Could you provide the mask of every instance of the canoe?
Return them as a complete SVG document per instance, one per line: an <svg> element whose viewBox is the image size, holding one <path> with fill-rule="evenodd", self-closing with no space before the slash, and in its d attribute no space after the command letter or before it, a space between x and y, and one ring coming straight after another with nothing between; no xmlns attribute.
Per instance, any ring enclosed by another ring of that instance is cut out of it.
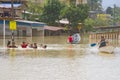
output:
<svg viewBox="0 0 120 80"><path fill-rule="evenodd" d="M102 52L98 52L100 53L98 55L106 57L114 57L116 55L114 54Z"/></svg>
<svg viewBox="0 0 120 80"><path fill-rule="evenodd" d="M107 46L99 48L99 51L103 53L113 53L115 48L112 46Z"/></svg>

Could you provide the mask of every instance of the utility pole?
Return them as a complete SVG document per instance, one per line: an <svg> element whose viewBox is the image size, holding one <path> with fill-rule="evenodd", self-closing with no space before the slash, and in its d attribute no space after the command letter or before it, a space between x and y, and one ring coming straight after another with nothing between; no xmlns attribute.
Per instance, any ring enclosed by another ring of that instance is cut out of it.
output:
<svg viewBox="0 0 120 80"><path fill-rule="evenodd" d="M11 7L12 11L11 9L12 13L11 16L12 14L12 20L14 20L14 9L13 0L11 0ZM12 35L11 33L12 37L11 35L12 42L13 44L14 40L14 31L12 29Z"/></svg>

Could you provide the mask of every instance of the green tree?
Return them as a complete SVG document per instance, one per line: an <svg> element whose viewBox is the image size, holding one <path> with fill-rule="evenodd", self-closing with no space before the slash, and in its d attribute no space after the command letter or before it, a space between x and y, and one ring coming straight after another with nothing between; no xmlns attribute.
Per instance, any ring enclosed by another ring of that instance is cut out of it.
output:
<svg viewBox="0 0 120 80"><path fill-rule="evenodd" d="M106 9L106 13L111 14L112 17L110 23L111 21L110 25L113 24L113 25L118 22L119 24L120 20L120 7L119 7L115 5L114 4L114 8L109 7Z"/></svg>
<svg viewBox="0 0 120 80"><path fill-rule="evenodd" d="M113 9L110 7L109 6L106 10L106 13L109 14L113 15Z"/></svg>
<svg viewBox="0 0 120 80"><path fill-rule="evenodd" d="M91 11L102 10L102 0L86 0L88 1L88 5L89 5Z"/></svg>
<svg viewBox="0 0 120 80"><path fill-rule="evenodd" d="M104 20L100 18L97 18L95 21L95 25L93 25L97 27L102 26L108 26L109 25L109 21L111 20Z"/></svg>
<svg viewBox="0 0 120 80"><path fill-rule="evenodd" d="M45 5L44 6L42 14L40 18L41 20L42 21L48 24L49 25L54 25L56 24L54 23L60 19L60 14L61 10L64 6L65 5L61 4L59 0L47 0Z"/></svg>
<svg viewBox="0 0 120 80"><path fill-rule="evenodd" d="M95 26L95 20L91 19L92 18L88 18L86 19L85 20L84 25L85 25L83 30L86 32L94 30L93 29L94 24Z"/></svg>
<svg viewBox="0 0 120 80"><path fill-rule="evenodd" d="M71 29L76 30L78 25L78 23L83 23L84 21L88 16L88 6L84 4L82 4L76 5L78 6L71 4L73 5L68 6L63 9L61 13L63 14L61 14L63 18L66 18L69 22L69 27L70 29L73 28Z"/></svg>
<svg viewBox="0 0 120 80"><path fill-rule="evenodd" d="M28 5L27 11L30 12L28 19L29 17L29 20L35 20L35 18L38 18L42 12L42 7L40 3L32 2L34 1L29 0L28 4L27 2L27 7Z"/></svg>

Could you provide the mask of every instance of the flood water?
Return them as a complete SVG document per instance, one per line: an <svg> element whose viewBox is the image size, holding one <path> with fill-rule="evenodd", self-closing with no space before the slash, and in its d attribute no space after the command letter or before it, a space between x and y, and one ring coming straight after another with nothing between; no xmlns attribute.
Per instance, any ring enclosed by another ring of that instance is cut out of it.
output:
<svg viewBox="0 0 120 80"><path fill-rule="evenodd" d="M1 44L0 53L0 80L119 80L120 78L120 48L118 47L116 47L116 49L114 53L113 54L99 53L97 49L93 47L91 52L91 48L87 39L82 40L80 44L68 44L66 41L67 37L66 36L62 36L56 37L58 36L54 36L52 37L45 37L44 39L36 37L32 38L16 38L15 40L17 45L20 45L22 41L26 41L30 43L32 42L36 42L39 44L38 45L42 43L47 45L47 48L45 49L20 49L22 48L16 49L4 49L2 48L3 44L3 39L0 39L0 46Z"/></svg>

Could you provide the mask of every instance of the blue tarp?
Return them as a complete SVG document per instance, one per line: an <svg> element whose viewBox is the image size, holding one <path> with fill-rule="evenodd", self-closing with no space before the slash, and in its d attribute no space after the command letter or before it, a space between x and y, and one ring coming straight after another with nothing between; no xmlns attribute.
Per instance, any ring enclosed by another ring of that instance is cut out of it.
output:
<svg viewBox="0 0 120 80"><path fill-rule="evenodd" d="M41 22L30 21L24 20L16 20L17 26L21 25L19 26L30 27L42 27L46 26L46 24ZM9 22L11 21L7 20L5 21L6 25L9 25ZM0 20L0 24L3 24L3 20Z"/></svg>
<svg viewBox="0 0 120 80"><path fill-rule="evenodd" d="M11 3L0 3L0 8L11 8L12 7ZM23 4L19 3L13 3L13 7L16 7L14 8L21 6Z"/></svg>

